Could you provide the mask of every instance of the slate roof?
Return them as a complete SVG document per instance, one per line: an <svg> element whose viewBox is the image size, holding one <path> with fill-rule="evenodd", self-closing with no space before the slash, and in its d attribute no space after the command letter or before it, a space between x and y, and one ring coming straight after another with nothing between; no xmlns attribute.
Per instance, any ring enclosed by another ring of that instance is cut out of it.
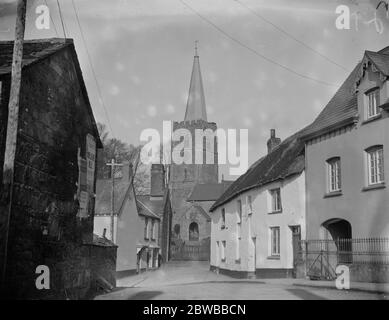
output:
<svg viewBox="0 0 389 320"><path fill-rule="evenodd" d="M71 53L79 81L88 109L96 134L95 136L98 148L102 148L103 146L99 136L96 124L85 85L74 44L72 39L51 38L47 39L25 40L23 47L23 56L22 67L23 69L32 65L60 51L65 48L69 48ZM14 41L0 41L0 76L11 74Z"/></svg>
<svg viewBox="0 0 389 320"><path fill-rule="evenodd" d="M234 181L223 181L220 183L213 183L197 184L193 189L190 195L187 200L188 201L216 201L227 189L233 182Z"/></svg>
<svg viewBox="0 0 389 320"><path fill-rule="evenodd" d="M303 141L299 138L303 135L305 128L285 140L270 153L262 158L249 168L246 173L239 177L222 195L212 206L210 209L211 213L218 207L229 201L244 192L251 189L259 187L278 180L287 178L293 175L299 174L304 170L305 166L304 150L305 146Z"/></svg>
<svg viewBox="0 0 389 320"><path fill-rule="evenodd" d="M108 247L116 247L116 246L113 242L106 238L98 236L99 235L93 234L93 242L92 244L94 245Z"/></svg>
<svg viewBox="0 0 389 320"><path fill-rule="evenodd" d="M209 220L210 222L211 218L208 213L207 213L203 207L197 204L193 204L189 209L188 211L193 209L191 208L194 208L199 211L201 215L202 214L205 217L208 222Z"/></svg>
<svg viewBox="0 0 389 320"><path fill-rule="evenodd" d="M354 69L322 111L308 128L305 132L305 137L309 137L318 132L325 131L325 130L348 121L352 121L357 115L357 97L355 91L355 84L359 75L361 63L359 63Z"/></svg>
<svg viewBox="0 0 389 320"><path fill-rule="evenodd" d="M29 40L25 40L23 48L23 68L37 62L62 49L74 43L71 39L59 39L53 38L55 39ZM0 41L0 74L6 74L11 73L14 41Z"/></svg>
<svg viewBox="0 0 389 320"><path fill-rule="evenodd" d="M357 95L356 90L356 85L363 72L363 61L366 59L372 63L375 67L375 68L381 72L383 76L389 76L389 46L377 52L365 51L363 60L359 62L335 94L322 111L309 127L306 130L303 138L306 140L331 131L344 126L355 123L358 119Z"/></svg>
<svg viewBox="0 0 389 320"><path fill-rule="evenodd" d="M138 195L136 196L137 200L138 214L141 215L152 218L159 219L163 215L165 202L165 197L162 199L150 199L150 195Z"/></svg>
<svg viewBox="0 0 389 320"><path fill-rule="evenodd" d="M368 58L372 61L376 68L382 72L385 76L388 76L389 74L389 55L387 54L383 54L370 51L366 51L365 53Z"/></svg>
<svg viewBox="0 0 389 320"><path fill-rule="evenodd" d="M95 215L102 215L111 214L111 197L112 183L111 179L98 179L96 182L96 194ZM120 214L120 211L123 205L124 200L132 184L128 179L115 179L114 190L114 214L116 215Z"/></svg>

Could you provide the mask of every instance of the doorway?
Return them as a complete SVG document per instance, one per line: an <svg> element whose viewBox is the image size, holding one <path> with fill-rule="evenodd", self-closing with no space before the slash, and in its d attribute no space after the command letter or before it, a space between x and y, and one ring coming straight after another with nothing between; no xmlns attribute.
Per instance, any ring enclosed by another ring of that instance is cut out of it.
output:
<svg viewBox="0 0 389 320"><path fill-rule="evenodd" d="M292 238L293 258L293 277L296 278L296 274L297 266L299 260L299 256L301 251L301 227L300 225L296 225L294 226L290 226L290 228L292 232Z"/></svg>
<svg viewBox="0 0 389 320"><path fill-rule="evenodd" d="M249 256L248 267L250 272L254 272L255 274L256 268L256 237L251 237L250 246L251 248Z"/></svg>

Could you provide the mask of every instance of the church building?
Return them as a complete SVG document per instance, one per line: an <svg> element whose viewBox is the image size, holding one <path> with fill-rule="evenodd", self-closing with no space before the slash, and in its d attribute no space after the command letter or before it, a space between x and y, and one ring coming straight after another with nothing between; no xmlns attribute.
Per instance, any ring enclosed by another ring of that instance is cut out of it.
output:
<svg viewBox="0 0 389 320"><path fill-rule="evenodd" d="M172 213L171 236L171 258L179 260L181 259L190 260L205 260L209 259L210 224L211 220L208 213L209 205L204 208L201 202L195 204L188 199L196 186L200 184L205 185L211 184L213 185L218 184L218 161L217 142L215 138L210 139L203 142L203 158L204 160L202 164L195 164L195 157L196 151L195 140L195 129L205 130L209 129L215 132L217 128L216 123L208 121L205 100L204 90L200 68L199 57L196 50L194 60L187 103L184 121L173 123L173 131L180 129L185 129L191 132L192 139L192 143L190 147L192 150L192 160L191 164L186 163L180 164L172 164L170 169L169 186L171 195ZM206 163L205 159L207 154L213 156L213 163ZM172 150L175 145L180 142L172 142Z"/></svg>

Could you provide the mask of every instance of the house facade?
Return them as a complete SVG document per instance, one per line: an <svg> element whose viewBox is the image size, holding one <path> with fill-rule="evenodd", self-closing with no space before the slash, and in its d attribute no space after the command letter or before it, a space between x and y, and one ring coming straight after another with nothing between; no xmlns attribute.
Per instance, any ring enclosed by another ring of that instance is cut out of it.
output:
<svg viewBox="0 0 389 320"><path fill-rule="evenodd" d="M238 277L293 277L293 270L297 251L298 241L305 238L305 184L304 161L304 145L299 139L300 132L282 142L275 135L275 131L271 130L271 137L268 142L268 154L256 162L245 174L238 178L214 204L211 208L211 269Z"/></svg>
<svg viewBox="0 0 389 320"><path fill-rule="evenodd" d="M114 180L114 205L113 228L113 242L118 246L117 257L117 274L121 276L134 274L144 270L154 269L158 267L161 262L162 252L161 247L163 226L160 220L167 220L171 213L170 206L170 201L167 190L159 183L163 178L164 170L151 170L151 193L148 195L136 195L133 183L132 164L124 164L120 172ZM112 218L111 211L112 179L99 179L97 182L97 192L96 211L94 223L94 233L112 240L111 229Z"/></svg>
<svg viewBox="0 0 389 320"><path fill-rule="evenodd" d="M306 144L307 218L307 239L328 239L377 238L389 237L389 190L387 186L389 171L389 114L388 110L389 94L389 47L377 52L366 51L361 62L357 65L338 91L314 122L308 128L303 138Z"/></svg>

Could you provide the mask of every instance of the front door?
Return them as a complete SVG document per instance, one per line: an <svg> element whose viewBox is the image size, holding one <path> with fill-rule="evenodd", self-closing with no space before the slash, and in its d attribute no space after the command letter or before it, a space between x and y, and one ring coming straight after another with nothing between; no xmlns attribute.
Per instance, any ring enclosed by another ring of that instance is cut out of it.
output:
<svg viewBox="0 0 389 320"><path fill-rule="evenodd" d="M301 232L301 228L298 224L297 226L292 226L290 227L292 232L292 237L293 257L293 276L296 277L296 268L299 256L300 250Z"/></svg>
<svg viewBox="0 0 389 320"><path fill-rule="evenodd" d="M256 237L252 237L250 243L251 241L251 248L249 256L249 271L254 272L255 272L256 268Z"/></svg>

